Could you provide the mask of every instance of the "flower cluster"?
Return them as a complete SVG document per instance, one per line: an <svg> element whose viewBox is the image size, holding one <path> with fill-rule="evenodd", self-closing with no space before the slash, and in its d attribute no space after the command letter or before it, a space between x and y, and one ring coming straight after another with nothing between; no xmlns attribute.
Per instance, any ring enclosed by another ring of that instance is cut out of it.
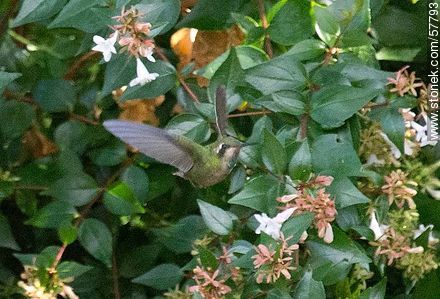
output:
<svg viewBox="0 0 440 299"><path fill-rule="evenodd" d="M152 62L156 61L153 56L153 52L155 47L154 41L149 36L152 25L149 23L141 21L141 15L135 7L127 10L122 10L121 15L113 17L120 23L111 28L115 31L106 39L97 35L92 38L96 45L91 49L102 53L105 62L110 62L112 54L117 54L115 44L117 40L121 48L120 52L127 52L136 58L136 69L137 77L130 81L129 85L134 86L138 85L142 86L156 79L160 75L157 73L150 73L139 57L143 57Z"/></svg>
<svg viewBox="0 0 440 299"><path fill-rule="evenodd" d="M55 299L59 296L70 299L79 299L79 297L74 293L72 288L59 279L57 273L55 269L48 269L44 274L48 276L49 279L43 279L48 283L46 284L42 283L42 281L39 276L41 273L37 267L31 266L24 266L25 270L21 275L21 279L23 279L18 282L18 286L24 290L24 294L27 298L36 299Z"/></svg>
<svg viewBox="0 0 440 299"><path fill-rule="evenodd" d="M252 257L254 266L257 271L256 282L260 284L261 282L270 283L275 282L283 275L286 279L290 279L291 277L290 271L297 269L292 264L292 256L295 251L299 249L299 244L288 245L288 241L290 238L285 239L281 233L280 239L280 243L277 249L272 249L263 244L259 244L255 249L257 254Z"/></svg>
<svg viewBox="0 0 440 299"><path fill-rule="evenodd" d="M383 193L387 195L390 207L394 203L400 208L402 208L406 202L411 210L412 209L416 208L413 198L418 192L414 189L413 189L408 186L417 186L417 183L414 182L407 179L407 174L402 171L403 170L397 169L399 170L392 171L389 175L384 177L386 184L381 187Z"/></svg>
<svg viewBox="0 0 440 299"><path fill-rule="evenodd" d="M387 85L395 85L389 91L393 93L397 93L400 97L408 93L413 94L411 95L417 96L417 92L416 92L415 88L420 87L424 84L419 79L415 77L415 72L408 73L409 66L405 66L396 72L396 78L387 78L388 82Z"/></svg>
<svg viewBox="0 0 440 299"><path fill-rule="evenodd" d="M198 266L193 270L194 275L193 278L196 283L196 285L189 287L189 291L192 293L198 292L203 298L212 299L223 298L224 296L232 291L231 287L225 284L225 279L220 279L219 276L220 270L218 269L214 271L211 269L206 269L202 267Z"/></svg>
<svg viewBox="0 0 440 299"><path fill-rule="evenodd" d="M310 212L314 213L314 225L318 231L318 236L323 239L326 243L331 243L333 240L333 230L331 224L335 219L336 213L335 202L331 199L329 194L325 192L325 188L321 188L332 184L333 178L328 176L318 176L306 183L300 184L297 189L299 193L286 195L277 200L285 205L286 211L293 209L295 214L300 214L306 212Z"/></svg>

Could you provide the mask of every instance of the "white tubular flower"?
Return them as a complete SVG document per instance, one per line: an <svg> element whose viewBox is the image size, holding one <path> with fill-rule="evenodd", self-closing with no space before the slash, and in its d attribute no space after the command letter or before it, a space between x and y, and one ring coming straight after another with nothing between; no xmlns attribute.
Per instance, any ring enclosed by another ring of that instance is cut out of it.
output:
<svg viewBox="0 0 440 299"><path fill-rule="evenodd" d="M148 60L154 63L156 61L154 57L152 56L153 52L153 47L147 47L143 48L140 48L139 51L140 55L144 57Z"/></svg>
<svg viewBox="0 0 440 299"><path fill-rule="evenodd" d="M377 220L376 213L374 210L371 214L370 223L369 228L373 231L374 235L374 240L378 240L383 236L385 231L385 230L389 227L385 225L380 225Z"/></svg>
<svg viewBox="0 0 440 299"><path fill-rule="evenodd" d="M129 86L132 87L138 85L142 86L150 82L155 80L159 75L158 73L149 73L147 69L140 59L138 58L136 59L137 65L137 77L130 81Z"/></svg>
<svg viewBox="0 0 440 299"><path fill-rule="evenodd" d="M423 117L425 125L423 126L415 121L411 121L411 126L416 132L416 141L419 142L421 147L423 147L427 145L432 145L432 146L436 145L437 141L433 141L428 140L428 135L427 137L428 131L428 121L429 121L426 113L422 113L421 116Z"/></svg>
<svg viewBox="0 0 440 299"><path fill-rule="evenodd" d="M399 149L396 146L388 137L385 133L381 132L380 134L384 139L390 146L391 151L393 155L396 159L399 159L401 157L401 153Z"/></svg>
<svg viewBox="0 0 440 299"><path fill-rule="evenodd" d="M327 223L325 231L325 234L323 239L324 241L325 242L329 244L333 242L334 236L332 227L330 223Z"/></svg>
<svg viewBox="0 0 440 299"><path fill-rule="evenodd" d="M274 239L280 239L280 232L282 225L293 213L295 209L294 208L290 208L278 214L273 218L268 217L266 213L258 214L254 215L256 219L260 224L256 230L256 234L260 234L263 232L270 236Z"/></svg>
<svg viewBox="0 0 440 299"><path fill-rule="evenodd" d="M116 47L115 49L114 45L116 42L118 35L117 30L110 38L106 39L100 36L96 35L93 38L93 40L97 45L92 48L92 50L100 52L102 52L104 61L106 62L110 61L112 54L116 54Z"/></svg>

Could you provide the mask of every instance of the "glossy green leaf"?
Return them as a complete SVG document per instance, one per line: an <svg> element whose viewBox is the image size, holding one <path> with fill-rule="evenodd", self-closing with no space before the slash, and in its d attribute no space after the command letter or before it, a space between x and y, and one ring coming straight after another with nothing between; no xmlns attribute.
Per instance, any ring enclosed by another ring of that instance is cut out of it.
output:
<svg viewBox="0 0 440 299"><path fill-rule="evenodd" d="M47 19L51 17L57 13L63 8L67 1L65 0L24 0L21 6L18 14L12 23L12 27L17 27L29 23L43 20Z"/></svg>
<svg viewBox="0 0 440 299"><path fill-rule="evenodd" d="M230 214L222 209L213 205L198 199L197 202L200 209L201 214L205 223L210 230L219 235L228 235L231 230L233 226L233 220Z"/></svg>
<svg viewBox="0 0 440 299"><path fill-rule="evenodd" d="M340 126L349 118L364 106L368 102L378 95L379 91L376 89L366 87L362 88L359 88L343 85L330 86L330 85L321 89L312 95L312 111L311 115L313 119L325 127L331 128Z"/></svg>
<svg viewBox="0 0 440 299"><path fill-rule="evenodd" d="M405 129L406 131L404 120L400 112L395 108L379 108L380 109L376 109L370 113L372 118L379 121L381 125L382 130L388 137L397 147L402 154L404 151L404 141Z"/></svg>
<svg viewBox="0 0 440 299"><path fill-rule="evenodd" d="M178 135L184 135L189 138L198 143L202 143L207 141L211 134L210 127L207 121L201 117L197 115L191 114L180 114L169 121L166 127L167 131L173 134Z"/></svg>
<svg viewBox="0 0 440 299"><path fill-rule="evenodd" d="M57 267L56 269L60 279L64 279L73 278L80 276L93 268L93 267L85 265L83 265L73 261L64 261L66 262L61 262Z"/></svg>
<svg viewBox="0 0 440 299"><path fill-rule="evenodd" d="M314 214L310 213L304 213L290 218L285 222L284 222L282 227L282 231L286 239L287 238L291 238L288 243L297 243L300 239L302 235L311 225L314 218Z"/></svg>
<svg viewBox="0 0 440 299"><path fill-rule="evenodd" d="M0 247L7 248L15 250L20 250L19 246L15 240L8 221L6 217L0 214Z"/></svg>
<svg viewBox="0 0 440 299"><path fill-rule="evenodd" d="M77 212L75 208L69 202L61 200L57 200L50 203L38 210L36 214L32 218L27 221L27 223L40 228L57 228L63 225L63 223L70 223L71 220L73 220L74 216Z"/></svg>
<svg viewBox="0 0 440 299"><path fill-rule="evenodd" d="M284 55L275 58L267 62L258 65L247 70L246 71L246 81L252 85L255 88L265 94L271 94L278 91L285 90L300 90L305 86L306 78L306 72L303 66L291 56Z"/></svg>
<svg viewBox="0 0 440 299"><path fill-rule="evenodd" d="M269 205L267 195L268 190L273 186L276 185L276 179L270 176L262 175L251 180L247 183L241 191L230 199L227 203L239 205L251 208L261 212L269 213Z"/></svg>
<svg viewBox="0 0 440 299"><path fill-rule="evenodd" d="M149 181L148 177L143 169L139 167L135 166L129 166L124 172L121 177L121 181L125 183L133 192L135 197L139 202L143 204L147 201L149 186Z"/></svg>
<svg viewBox="0 0 440 299"><path fill-rule="evenodd" d="M263 130L263 139L261 148L262 160L264 164L268 169L270 171L276 174L281 175L285 172L287 162L287 158L285 150L283 146L272 133L267 130Z"/></svg>
<svg viewBox="0 0 440 299"><path fill-rule="evenodd" d="M93 178L85 174L79 175L69 175L61 178L49 186L48 190L44 191L43 194L51 196L57 199L69 202L72 206L81 206L86 204L95 196L99 189L96 183Z"/></svg>
<svg viewBox="0 0 440 299"><path fill-rule="evenodd" d="M133 283L136 283L151 287L160 290L165 290L174 287L183 277L183 273L177 265L173 264L161 264L151 270L140 276L132 280Z"/></svg>
<svg viewBox="0 0 440 299"><path fill-rule="evenodd" d="M289 175L290 175L292 179L299 179L306 180L312 170L311 152L308 140L306 139L300 143L298 147L292 156L292 157L288 166Z"/></svg>
<svg viewBox="0 0 440 299"><path fill-rule="evenodd" d="M162 1L148 0L141 0L138 4L134 6L142 15L141 19L154 25L158 23L165 22L165 26L158 32L155 34L162 34L173 28L179 17L181 8L179 0L166 0Z"/></svg>
<svg viewBox="0 0 440 299"><path fill-rule="evenodd" d="M326 189L330 194L334 196L337 209L338 208L344 208L353 205L363 203L368 203L370 200L356 188L356 186L347 178L338 178L334 180L330 186Z"/></svg>
<svg viewBox="0 0 440 299"><path fill-rule="evenodd" d="M384 299L385 297L386 292L387 278L383 278L380 282L373 286L368 288L363 292L361 294L358 299Z"/></svg>
<svg viewBox="0 0 440 299"><path fill-rule="evenodd" d="M50 80L40 80L33 91L33 96L38 103L44 111L49 112L59 112L72 111L76 100L76 93L74 88L72 84L68 81L63 80L59 79L54 79Z"/></svg>
<svg viewBox="0 0 440 299"><path fill-rule="evenodd" d="M308 40L303 40L297 43L288 50L284 55L292 55L296 60L303 61L320 57L324 55L325 51L325 45L323 42L316 39L306 39Z"/></svg>
<svg viewBox="0 0 440 299"><path fill-rule="evenodd" d="M270 38L275 42L284 45L291 45L308 38L313 34L312 20L310 12L311 8L311 4L306 1L299 1L289 0L277 13L272 20L268 32Z"/></svg>
<svg viewBox="0 0 440 299"><path fill-rule="evenodd" d="M304 274L301 279L298 283L294 291L293 298L298 299L318 299L322 298L322 299L326 298L324 286L322 282L314 280L312 276L312 271L308 269Z"/></svg>
<svg viewBox="0 0 440 299"><path fill-rule="evenodd" d="M119 164L124 161L127 157L126 152L126 145L119 140L115 139L111 139L105 144L98 148L93 149L88 152L88 155L94 164L101 166L114 166Z"/></svg>
<svg viewBox="0 0 440 299"><path fill-rule="evenodd" d="M35 113L31 105L15 101L7 101L0 104L0 117L1 121L0 126L0 131L4 139L9 140L17 138L21 136L32 124L32 122L35 117Z"/></svg>
<svg viewBox="0 0 440 299"><path fill-rule="evenodd" d="M110 267L112 262L112 236L110 231L105 224L96 219L90 218L83 221L79 228L79 240L81 244L87 251L89 253L98 260L102 262L107 266Z"/></svg>
<svg viewBox="0 0 440 299"><path fill-rule="evenodd" d="M103 200L105 207L112 213L118 215L130 215L138 213L142 213L145 211L140 202L136 199L134 194L131 188L124 183L120 182L110 188L104 193Z"/></svg>
<svg viewBox="0 0 440 299"><path fill-rule="evenodd" d="M9 84L18 78L22 76L22 74L18 73L12 73L1 71L0 72L0 94L3 94L4 89L6 88L8 84Z"/></svg>
<svg viewBox="0 0 440 299"><path fill-rule="evenodd" d="M353 176L360 175L361 168L362 166L358 156L349 140L338 135L334 134L326 134L318 137L313 144L311 153L313 168L317 173L330 175L334 177Z"/></svg>

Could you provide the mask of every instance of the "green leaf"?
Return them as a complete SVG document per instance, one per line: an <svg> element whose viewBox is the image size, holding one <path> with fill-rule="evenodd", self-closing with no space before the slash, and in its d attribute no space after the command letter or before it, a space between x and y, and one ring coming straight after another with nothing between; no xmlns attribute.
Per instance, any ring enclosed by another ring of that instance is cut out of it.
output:
<svg viewBox="0 0 440 299"><path fill-rule="evenodd" d="M18 73L10 73L2 71L0 71L0 95L4 93L3 92L7 86L8 85L12 82L18 78L22 76L22 74Z"/></svg>
<svg viewBox="0 0 440 299"><path fill-rule="evenodd" d="M71 82L65 80L59 79L54 79L50 80L39 80L33 92L33 96L38 103L44 111L52 113L55 112L61 112L72 111L76 100L76 93L74 88Z"/></svg>
<svg viewBox="0 0 440 299"><path fill-rule="evenodd" d="M336 178L332 183L327 189L328 192L335 197L335 201L337 209L357 204L364 203L368 203L370 200L356 188L354 184L346 177Z"/></svg>
<svg viewBox="0 0 440 299"><path fill-rule="evenodd" d="M176 71L172 65L168 63L159 60L154 63L150 62L143 62L146 66L150 73L157 73L160 75L155 80L146 84L142 86L138 86L130 87L122 94L121 100L137 99L141 98L142 99L146 98L147 99L154 98L164 94L174 87L176 83L177 78ZM135 74L136 68L132 67L130 76L124 78L124 81L130 80L136 78ZM117 81L119 86L126 85L119 81Z"/></svg>
<svg viewBox="0 0 440 299"><path fill-rule="evenodd" d="M228 235L231 230L233 226L233 220L229 213L220 208L208 203L198 199L197 202L199 206L201 213L205 223L211 231L219 235Z"/></svg>
<svg viewBox="0 0 440 299"><path fill-rule="evenodd" d="M3 136L6 140L11 140L20 137L32 124L32 122L35 117L35 113L33 109L30 105L20 102L14 101L7 101L0 104L0 117L1 121L0 126L0 131Z"/></svg>
<svg viewBox="0 0 440 299"><path fill-rule="evenodd" d="M271 96L274 102L280 107L282 112L298 116L304 113L304 108L305 108L303 95L298 92L285 90L285 91L274 92Z"/></svg>
<svg viewBox="0 0 440 299"><path fill-rule="evenodd" d="M287 238L291 238L288 243L297 243L300 239L301 235L309 228L314 218L314 214L310 213L304 213L290 218L284 223L282 227L282 231L284 235Z"/></svg>
<svg viewBox="0 0 440 299"><path fill-rule="evenodd" d="M431 298L433 294L436 294L440 288L440 279L438 274L439 270L436 271L432 271L416 283L415 290L414 290L412 299L413 298L418 299L422 299Z"/></svg>
<svg viewBox="0 0 440 299"><path fill-rule="evenodd" d="M298 283L294 291L293 298L304 299L313 299L326 298L324 286L322 282L314 280L312 276L312 271L308 269L304 274L301 279Z"/></svg>
<svg viewBox="0 0 440 299"><path fill-rule="evenodd" d="M287 162L287 158L285 150L283 146L272 133L265 129L263 132L263 140L261 149L262 159L263 162L270 172L281 175L285 172Z"/></svg>
<svg viewBox="0 0 440 299"><path fill-rule="evenodd" d="M15 250L20 250L19 246L16 242L12 233L11 228L6 217L0 214L0 247L5 248L7 248Z"/></svg>
<svg viewBox="0 0 440 299"><path fill-rule="evenodd" d="M311 265L313 269L315 279L323 281L323 283L327 285L332 284L345 278L348 274L352 264L359 263L370 263L371 261L361 247L352 240L343 232L335 226L333 224L334 238L332 244L327 244L320 240L308 241L306 243L313 257L311 260Z"/></svg>
<svg viewBox="0 0 440 299"><path fill-rule="evenodd" d="M86 204L95 196L99 189L94 179L86 174L79 174L75 175L68 175L61 178L49 186L48 190L42 192L42 194L51 196L57 199L69 202L71 204L74 206L81 206Z"/></svg>
<svg viewBox="0 0 440 299"><path fill-rule="evenodd" d="M141 20L148 22L154 25L164 21L166 25L158 32L155 34L162 34L173 28L179 17L181 8L179 0L164 0L160 1L152 0L141 0L140 3L134 6L139 12L141 15Z"/></svg>
<svg viewBox="0 0 440 299"><path fill-rule="evenodd" d="M220 66L216 71L212 77L209 84L208 89L208 96L211 102L215 104L216 91L219 85L224 85L226 89L226 93L227 111L232 110L231 107L235 108L241 104L241 98L235 90L238 84L243 81L244 77L244 73L240 64L237 52L235 48L231 48L229 54L227 58Z"/></svg>
<svg viewBox="0 0 440 299"><path fill-rule="evenodd" d="M310 2L304 1L297 1L289 0L276 14L271 22L268 32L271 39L275 42L284 45L291 45L308 38L313 34L312 19L310 14L311 6Z"/></svg>
<svg viewBox="0 0 440 299"><path fill-rule="evenodd" d="M107 3L103 0L71 0L64 7L54 20L48 25L48 29L64 27L71 27L90 33L95 33L111 24L112 11L108 8L104 7Z"/></svg>
<svg viewBox="0 0 440 299"><path fill-rule="evenodd" d="M291 56L284 55L275 58L267 62L258 65L247 70L246 71L246 81L265 95L274 93L275 92L283 90L300 90L305 86L306 78L306 72L303 65L301 64Z"/></svg>
<svg viewBox="0 0 440 299"><path fill-rule="evenodd" d="M269 213L269 205L267 195L268 190L273 186L277 184L276 179L271 176L265 175L261 175L249 181L242 190L228 201L228 203L233 204L244 206L254 209L261 212Z"/></svg>
<svg viewBox="0 0 440 299"><path fill-rule="evenodd" d="M71 220L73 220L74 216L77 212L75 208L69 202L58 200L50 203L38 210L38 212L30 219L26 223L30 224L36 227L43 228L56 228L60 227L64 223L70 223Z"/></svg>
<svg viewBox="0 0 440 299"><path fill-rule="evenodd" d="M361 163L357 154L354 150L350 141L343 137L335 134L326 134L318 137L313 144L311 153L313 166L315 173L330 175L334 177L353 176L359 176L361 172Z"/></svg>
<svg viewBox="0 0 440 299"><path fill-rule="evenodd" d="M379 94L379 90L367 87L359 88L343 85L330 85L324 87L317 92L313 94L311 99L312 105L312 111L311 115L313 119L325 127L330 128L341 126L344 122L359 110L367 103Z"/></svg>
<svg viewBox="0 0 440 299"><path fill-rule="evenodd" d="M384 299L385 297L386 292L387 278L383 278L380 282L373 286L368 288L363 292L360 294L359 299Z"/></svg>
<svg viewBox="0 0 440 299"><path fill-rule="evenodd" d="M151 270L140 276L132 280L133 283L136 283L151 287L158 290L165 290L173 287L180 282L183 277L183 273L177 265L173 264L161 264Z"/></svg>
<svg viewBox="0 0 440 299"><path fill-rule="evenodd" d="M201 143L206 142L210 138L211 134L209 123L204 119L198 115L192 114L188 114L184 113L178 115L169 121L166 127L167 131L173 134L179 135L183 135L196 142Z"/></svg>
<svg viewBox="0 0 440 299"><path fill-rule="evenodd" d="M82 246L94 257L105 264L106 266L111 267L112 261L112 236L110 231L105 224L96 219L90 218L83 221L79 228L79 240Z"/></svg>
<svg viewBox="0 0 440 299"><path fill-rule="evenodd" d="M199 0L195 6L191 9L191 13L182 19L175 27L181 28L183 27L196 28L202 30L218 30L229 27L234 22L231 16L231 12L240 12L240 8L248 1L244 0L226 0L222 1L210 0Z"/></svg>
<svg viewBox="0 0 440 299"><path fill-rule="evenodd" d="M402 116L396 108L384 108L380 107L373 110L370 114L373 119L380 121L381 127L384 132L388 137L396 146L402 154L404 151L404 137L406 128L404 120Z"/></svg>
<svg viewBox="0 0 440 299"><path fill-rule="evenodd" d="M130 58L125 55L116 55L114 59L113 57L106 65L104 76L104 82L102 92L103 96L110 94L114 90L123 86L129 84L130 80L136 77L136 63L135 59Z"/></svg>
<svg viewBox="0 0 440 299"><path fill-rule="evenodd" d="M70 222L65 222L64 220L58 228L58 235L60 239L63 244L70 244L77 240L78 234L78 230L76 226L72 225L72 223Z"/></svg>
<svg viewBox="0 0 440 299"><path fill-rule="evenodd" d="M144 273L155 265L157 256L159 255L159 251L162 247L161 244L146 245L133 247L133 244L125 244L128 245L126 250L121 251L121 255L119 265L119 271L120 275L126 278L132 278L140 275Z"/></svg>
<svg viewBox="0 0 440 299"><path fill-rule="evenodd" d="M312 166L311 155L309 144L307 139L306 139L300 143L298 148L292 156L291 160L288 167L289 174L292 179L306 180L312 170Z"/></svg>
<svg viewBox="0 0 440 299"><path fill-rule="evenodd" d="M86 272L92 269L93 267L85 265L83 265L73 261L65 261L67 262L62 262L58 265L56 269L60 279L64 279L73 278L80 276Z"/></svg>
<svg viewBox="0 0 440 299"><path fill-rule="evenodd" d="M131 188L124 183L121 182L108 189L104 194L103 199L105 207L112 213L118 215L130 215L138 213L144 213L145 211L141 204L135 197L133 192Z"/></svg>
<svg viewBox="0 0 440 299"><path fill-rule="evenodd" d="M139 167L135 166L129 166L124 172L121 177L121 181L125 183L126 185L130 187L134 194L136 199L142 204L146 203L148 198L149 182L148 177L143 169Z"/></svg>
<svg viewBox="0 0 440 299"><path fill-rule="evenodd" d="M233 171L231 175L231 180L228 192L228 194L232 194L243 188L244 185L246 181L246 169L242 166L237 166Z"/></svg>
<svg viewBox="0 0 440 299"><path fill-rule="evenodd" d="M306 39L308 40L303 40L297 43L286 52L285 55L291 55L299 61L303 61L312 59L320 57L324 55L326 47L323 42L316 39Z"/></svg>
<svg viewBox="0 0 440 299"><path fill-rule="evenodd" d="M94 148L87 153L90 158L93 162L95 164L99 166L114 166L119 164L124 161L127 157L126 153L127 149L125 144L119 140L112 138L105 144L98 148Z"/></svg>
<svg viewBox="0 0 440 299"><path fill-rule="evenodd" d="M213 252L206 248L201 246L197 247L198 254L198 258L200 258L201 265L205 267L208 267L212 269L216 269L218 267L219 263L219 262Z"/></svg>
<svg viewBox="0 0 440 299"><path fill-rule="evenodd" d="M339 36L341 29L335 17L328 9L318 6L314 6L314 13L316 20L315 30L320 39L324 42L329 46L333 46L337 40L338 35Z"/></svg>
<svg viewBox="0 0 440 299"><path fill-rule="evenodd" d="M167 248L178 254L182 253L186 253L191 251L194 240L202 237L208 230L201 216L191 215L181 219L176 223L167 228L154 230L154 232L159 238L160 242L164 244Z"/></svg>
<svg viewBox="0 0 440 299"><path fill-rule="evenodd" d="M39 21L47 19L51 17L57 13L63 8L67 1L65 0L24 0L21 6L18 14L12 23L11 27L17 27L25 24Z"/></svg>
<svg viewBox="0 0 440 299"><path fill-rule="evenodd" d="M73 152L78 154L82 154L86 149L88 144L87 135L88 128L87 128L86 124L75 121L67 121L56 128L54 136L56 144L63 150L69 150Z"/></svg>

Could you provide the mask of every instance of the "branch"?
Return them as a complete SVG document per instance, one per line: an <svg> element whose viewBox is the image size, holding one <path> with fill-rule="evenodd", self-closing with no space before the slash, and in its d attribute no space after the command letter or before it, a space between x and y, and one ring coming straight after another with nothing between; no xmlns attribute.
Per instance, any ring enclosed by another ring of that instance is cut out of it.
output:
<svg viewBox="0 0 440 299"><path fill-rule="evenodd" d="M91 51L83 55L77 60L71 66L65 74L64 77L65 80L73 80L75 77L77 72L85 62L99 54L100 53L95 51Z"/></svg>
<svg viewBox="0 0 440 299"><path fill-rule="evenodd" d="M245 116L249 116L264 115L270 114L273 112L268 110L262 110L264 111L259 111L247 112L234 114L228 115L228 118L236 118Z"/></svg>
<svg viewBox="0 0 440 299"><path fill-rule="evenodd" d="M308 125L309 115L307 114L303 114L300 119L300 135L301 139L303 139L307 137L307 133Z"/></svg>
<svg viewBox="0 0 440 299"><path fill-rule="evenodd" d="M114 298L117 299L121 299L120 291L119 289L118 272L116 260L116 257L114 248L113 247L112 254L112 274L113 286Z"/></svg>
<svg viewBox="0 0 440 299"><path fill-rule="evenodd" d="M69 111L69 116L72 120L73 119L77 120L86 124L88 124L96 126L100 124L99 122L92 120L84 116L80 115L70 112Z"/></svg>
<svg viewBox="0 0 440 299"><path fill-rule="evenodd" d="M177 74L178 80L182 86L189 95L194 102L199 103L201 103L200 102L197 96L186 83L182 77L178 72ZM168 58L166 57L162 51L162 49L156 46L156 52L157 54L161 59L162 60L169 63L170 62Z"/></svg>
<svg viewBox="0 0 440 299"><path fill-rule="evenodd" d="M265 37L264 41L265 45L265 51L269 57L270 58L274 57L273 56L273 50L271 44L270 38L268 32L267 34L267 29L269 26L266 15L264 4L264 0L258 0L258 7L260 18L262 22L262 26L265 32Z"/></svg>

